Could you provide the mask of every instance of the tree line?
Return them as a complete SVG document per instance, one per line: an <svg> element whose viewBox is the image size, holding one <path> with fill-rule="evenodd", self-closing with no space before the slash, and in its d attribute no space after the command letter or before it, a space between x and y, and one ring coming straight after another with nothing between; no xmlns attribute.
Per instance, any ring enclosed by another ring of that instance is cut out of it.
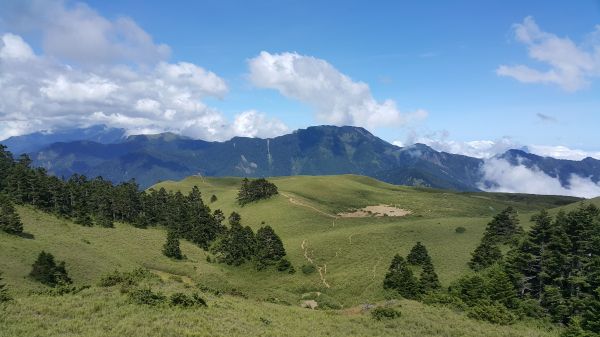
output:
<svg viewBox="0 0 600 337"><path fill-rule="evenodd" d="M45 169L32 167L32 160L26 155L22 155L15 159L5 146L0 144L0 229L11 234L21 234L24 228L12 203L30 205L45 212L64 218L70 219L83 226L91 226L114 227L114 221L127 223L140 228L151 226L163 226L169 231L163 252L170 257L181 258L178 239L185 239L208 251L213 251L219 262L238 265L247 260L255 261L258 269L274 263L289 264L283 257L285 253L281 241L271 228L267 226L260 229L255 235L249 227L241 227L239 214L233 212L229 219L229 227L224 224L225 216L221 210L212 211L204 202L200 191L195 185L187 195L180 192L167 191L163 188L140 192L138 184L133 180L115 185L101 177L89 179L83 175L76 174L65 180L48 174ZM276 187L265 179L256 184L245 179L239 192L251 185L260 188L258 195L277 193ZM291 265L286 270L291 270Z"/></svg>

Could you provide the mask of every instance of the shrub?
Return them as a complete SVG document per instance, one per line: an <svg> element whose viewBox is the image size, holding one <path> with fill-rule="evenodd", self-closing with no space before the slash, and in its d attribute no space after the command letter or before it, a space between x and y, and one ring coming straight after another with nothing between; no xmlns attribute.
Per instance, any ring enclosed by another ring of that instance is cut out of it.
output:
<svg viewBox="0 0 600 337"><path fill-rule="evenodd" d="M217 201L218 200L216 195L213 194L210 199L210 202L213 203Z"/></svg>
<svg viewBox="0 0 600 337"><path fill-rule="evenodd" d="M311 264L309 265L304 265L301 267L302 273L307 275L315 273L317 270L315 266Z"/></svg>
<svg viewBox="0 0 600 337"><path fill-rule="evenodd" d="M287 271L291 274L295 273L295 270L293 266L288 260L284 258L279 261L276 266L277 270L282 272Z"/></svg>
<svg viewBox="0 0 600 337"><path fill-rule="evenodd" d="M151 272L144 268L138 268L128 272L123 272L115 271L102 277L99 283L100 287L109 287L114 286L119 284L128 285L136 285L142 280L154 276Z"/></svg>
<svg viewBox="0 0 600 337"><path fill-rule="evenodd" d="M455 228L455 233L460 234L464 233L466 232L466 228L461 226Z"/></svg>
<svg viewBox="0 0 600 337"><path fill-rule="evenodd" d="M68 275L65 267L65 263L60 261L56 263L52 254L42 251L32 266L32 269L29 275L34 279L46 285L53 287L60 284L70 284L72 282Z"/></svg>
<svg viewBox="0 0 600 337"><path fill-rule="evenodd" d="M0 302L0 303L5 302L6 302L12 299L8 293L8 291L5 284L1 282L2 281L1 274L0 272Z"/></svg>
<svg viewBox="0 0 600 337"><path fill-rule="evenodd" d="M401 316L401 312L393 308L385 307L377 307L371 311L371 314L372 318L379 321L384 320L394 319L399 317Z"/></svg>
<svg viewBox="0 0 600 337"><path fill-rule="evenodd" d="M474 319L485 321L496 324L505 325L512 323L516 319L515 315L511 312L504 306L498 303L486 301L483 301L471 307L468 311L467 316Z"/></svg>
<svg viewBox="0 0 600 337"><path fill-rule="evenodd" d="M423 295L421 299L423 303L431 305L440 305L455 308L461 310L466 310L467 306L460 298L454 295L448 293L442 292L430 292L432 293L427 293Z"/></svg>
<svg viewBox="0 0 600 337"><path fill-rule="evenodd" d="M142 305L150 305L154 306L163 303L166 299L166 297L160 293L154 293L151 289L147 288L140 289L136 289L130 292L129 293L129 299L134 303Z"/></svg>

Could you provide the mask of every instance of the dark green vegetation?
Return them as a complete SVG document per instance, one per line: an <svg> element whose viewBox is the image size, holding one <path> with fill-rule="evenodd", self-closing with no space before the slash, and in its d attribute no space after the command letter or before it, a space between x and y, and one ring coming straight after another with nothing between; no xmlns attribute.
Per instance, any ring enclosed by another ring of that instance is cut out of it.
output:
<svg viewBox="0 0 600 337"><path fill-rule="evenodd" d="M18 214L16 212L13 203L9 198L2 194L0 194L0 230L10 234L16 234L14 235L22 234L23 230L23 225Z"/></svg>
<svg viewBox="0 0 600 337"><path fill-rule="evenodd" d="M360 176L329 176L325 177L293 177L268 179L278 186L279 194L240 207L236 199L242 180L237 178L207 179L193 177L180 182L165 182L142 194L145 205L132 223L115 218L112 229L95 224L96 214L90 213L94 226L76 225L68 215L56 216L26 202L16 203L16 209L30 238L0 233L0 266L11 294L16 300L2 304L3 317L0 321L0 330L11 336L44 334L50 336L68 335L97 336L109 334L133 336L198 335L202 336L281 335L313 336L318 335L344 336L355 335L391 336L558 336L559 328L541 320L531 321L516 319L507 327L472 319L490 316L491 308L501 310L494 300L476 307L457 310L450 304L440 304L440 297L457 298L442 291L470 273L467 263L484 233L485 225L497 212L510 206L519 211L520 223L528 230L530 214L568 202L573 198L449 192L394 186ZM436 281L428 266L406 265L412 272L418 300L432 305L402 298L397 290L381 287L394 253L405 257L418 240L425 247L442 290L425 290ZM41 250L64 260L76 291L47 293L47 288L27 275ZM241 265L214 263L224 256L210 252L233 226L223 216L233 214L240 250L229 250L234 256L245 256ZM411 215L400 217L341 218L338 213L378 204L394 205L412 211ZM183 260L163 256L162 247L170 230L177 231ZM200 224L219 233L206 247L185 236ZM402 316L381 322L371 317L372 308L397 308L401 305ZM211 206L225 211L216 213L193 201L200 192L203 196L219 195ZM311 272L279 272L286 260L294 266L310 266ZM251 240L264 242L255 246L254 255L244 255ZM208 304L188 306L195 293ZM319 306L314 311L301 308L305 301L313 301ZM453 231L459 224L468 230L459 236ZM193 222L196 214L212 221ZM285 249L284 259L274 262L282 256L279 241ZM269 266L258 271L261 260ZM162 197L167 203L154 204ZM212 219L222 225L213 227Z"/></svg>
<svg viewBox="0 0 600 337"><path fill-rule="evenodd" d="M163 246L163 254L168 257L175 259L182 259L183 257L180 247L179 239L174 231L169 231L167 235L167 238L165 243Z"/></svg>
<svg viewBox="0 0 600 337"><path fill-rule="evenodd" d="M6 302L12 299L9 294L8 291L6 284L4 284L2 279L2 275L0 272L0 303L5 302Z"/></svg>
<svg viewBox="0 0 600 337"><path fill-rule="evenodd" d="M35 280L49 286L63 285L72 283L72 280L70 279L66 270L64 261L55 262L54 257L52 254L41 251L37 259L33 264L29 276Z"/></svg>
<svg viewBox="0 0 600 337"><path fill-rule="evenodd" d="M250 181L246 178L244 178L240 189L238 193L237 202L242 206L248 203L264 199L268 199L274 195L278 194L277 187L272 183L263 178L258 179Z"/></svg>

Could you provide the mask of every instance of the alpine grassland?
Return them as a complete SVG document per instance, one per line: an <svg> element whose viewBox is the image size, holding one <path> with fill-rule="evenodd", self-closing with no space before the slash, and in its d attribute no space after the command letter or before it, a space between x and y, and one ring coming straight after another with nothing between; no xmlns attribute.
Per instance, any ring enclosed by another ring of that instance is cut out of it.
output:
<svg viewBox="0 0 600 337"><path fill-rule="evenodd" d="M27 206L17 205L16 210L23 224L23 235L0 232L0 275L12 299L0 303L0 336L367 336L558 336L563 328L546 320L524 318L505 326L469 318L465 312L449 307L404 299L382 285L391 260L397 253L405 257L418 241L426 247L442 287L446 288L462 276L471 273L468 263L492 217L509 206L515 209L525 231L531 226L531 216L543 209L553 209L580 202L578 198L494 193L465 193L392 185L361 176L343 175L339 176L301 176L269 178L277 187L278 193L267 199L241 204L236 199L243 179L190 177L180 181L165 181L150 188L187 194L197 185L206 204L213 210L220 209L226 215L236 211L241 217L241 223L255 231L269 225L280 238L295 272L281 272L273 265L258 271L250 262L237 266L217 262L214 254L184 239L180 239L181 259L169 258L162 253L168 230L149 224L146 229L115 221L114 228L81 225ZM72 283L51 288L34 280L29 274L41 251L50 252L57 261L63 261ZM395 309L375 320L369 312L374 307ZM384 206L381 211L360 211L368 206ZM411 266L417 276L422 267ZM388 209L403 210L397 213L386 213Z"/></svg>

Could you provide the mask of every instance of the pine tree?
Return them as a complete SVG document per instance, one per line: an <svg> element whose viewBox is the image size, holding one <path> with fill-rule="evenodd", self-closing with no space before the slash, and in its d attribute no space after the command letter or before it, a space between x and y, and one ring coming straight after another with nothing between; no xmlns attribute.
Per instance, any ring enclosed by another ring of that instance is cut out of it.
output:
<svg viewBox="0 0 600 337"><path fill-rule="evenodd" d="M0 303L9 301L11 298L8 292L8 290L6 286L7 285L2 282L2 273L0 273Z"/></svg>
<svg viewBox="0 0 600 337"><path fill-rule="evenodd" d="M286 254L282 241L270 226L266 226L259 229L256 234L256 252L255 254L256 268L260 270L270 265L274 265L283 258Z"/></svg>
<svg viewBox="0 0 600 337"><path fill-rule="evenodd" d="M23 233L23 225L18 214L16 212L11 200L7 197L1 194L0 195L0 230L10 234L18 235Z"/></svg>
<svg viewBox="0 0 600 337"><path fill-rule="evenodd" d="M166 242L163 246L163 254L168 257L175 259L182 259L183 257L180 248L179 238L175 232L169 230L167 234Z"/></svg>
<svg viewBox="0 0 600 337"><path fill-rule="evenodd" d="M486 288L490 299L493 301L499 302L508 308L513 308L516 304L516 291L509 277L501 265L497 264L488 269L486 274L487 284Z"/></svg>
<svg viewBox="0 0 600 337"><path fill-rule="evenodd" d="M416 298L419 294L419 285L417 280L414 276L412 271L403 257L397 254L396 253L391 263L388 272L385 276L383 284L384 289L390 289L395 290L402 296L409 299Z"/></svg>
<svg viewBox="0 0 600 337"><path fill-rule="evenodd" d="M420 243L422 242L417 242L412 248L410 252L407 257L408 264L409 263L413 265L423 265L428 263L431 264L431 259L425 246Z"/></svg>
<svg viewBox="0 0 600 337"><path fill-rule="evenodd" d="M494 217L491 222L487 225L485 233L485 239L491 241L502 243L510 243L519 235L523 233L523 230L519 223L518 215L515 209L509 206Z"/></svg>
<svg viewBox="0 0 600 337"><path fill-rule="evenodd" d="M475 250L472 254L472 258L469 265L472 269L478 271L490 266L502 259L502 254L500 250L497 245L493 244L491 241L484 238L480 244Z"/></svg>
<svg viewBox="0 0 600 337"><path fill-rule="evenodd" d="M69 277L65 267L65 263L61 261L56 263L52 254L42 251L32 266L32 269L29 275L34 279L48 286L55 286L61 284L68 284L73 283Z"/></svg>
<svg viewBox="0 0 600 337"><path fill-rule="evenodd" d="M423 263L419 281L421 292L425 293L438 290L442 287L441 286L433 265L430 261Z"/></svg>

